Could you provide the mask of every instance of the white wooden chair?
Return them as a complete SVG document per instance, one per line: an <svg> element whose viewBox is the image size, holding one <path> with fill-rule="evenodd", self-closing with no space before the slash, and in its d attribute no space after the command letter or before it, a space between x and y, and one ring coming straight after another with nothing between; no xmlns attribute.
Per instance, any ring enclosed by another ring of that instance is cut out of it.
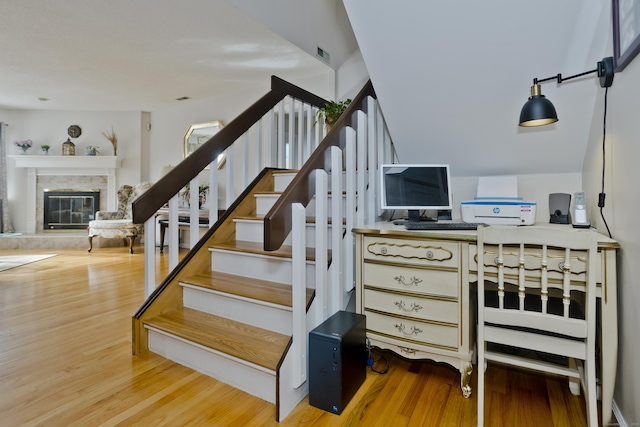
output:
<svg viewBox="0 0 640 427"><path fill-rule="evenodd" d="M478 365L478 426L484 424L484 378L487 360L567 376L577 385L573 394L579 394L581 384L585 396L589 426L598 427L598 417L596 395L596 357L595 353L596 331L596 277L597 233L593 230L578 230L570 228L508 227L491 226L478 228L478 291L477 295L478 309L477 347Z"/></svg>

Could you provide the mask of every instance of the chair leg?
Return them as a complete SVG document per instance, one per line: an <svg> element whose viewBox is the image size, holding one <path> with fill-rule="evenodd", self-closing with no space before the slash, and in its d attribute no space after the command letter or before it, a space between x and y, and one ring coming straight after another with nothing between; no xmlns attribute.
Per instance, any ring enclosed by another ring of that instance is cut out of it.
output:
<svg viewBox="0 0 640 427"><path fill-rule="evenodd" d="M581 392L580 385L581 387L580 380L581 379L570 377L568 381L569 383L569 388L572 395L576 396L580 396ZM577 364L575 359L573 358L569 358L568 363L569 361L569 368L573 370L577 370Z"/></svg>
<svg viewBox="0 0 640 427"><path fill-rule="evenodd" d="M588 360L584 362L584 374L586 386L584 395L585 395L588 423L589 427L599 427L598 416L597 401L596 390L595 357L592 355L587 357Z"/></svg>
<svg viewBox="0 0 640 427"><path fill-rule="evenodd" d="M160 221L160 253L163 253L164 246L164 242L166 230L168 224L163 222L164 221Z"/></svg>
<svg viewBox="0 0 640 427"><path fill-rule="evenodd" d="M133 248L135 242L136 236L130 236L129 238L128 236L129 242L129 250L130 254L132 254L134 253Z"/></svg>
<svg viewBox="0 0 640 427"><path fill-rule="evenodd" d="M89 245L88 252L91 252L92 248L92 242L93 236L91 235L88 236Z"/></svg>

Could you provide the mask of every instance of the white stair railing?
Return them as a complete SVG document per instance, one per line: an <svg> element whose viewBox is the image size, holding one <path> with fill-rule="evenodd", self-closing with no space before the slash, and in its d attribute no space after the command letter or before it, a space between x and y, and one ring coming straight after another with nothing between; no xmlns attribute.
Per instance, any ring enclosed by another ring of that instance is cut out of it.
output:
<svg viewBox="0 0 640 427"><path fill-rule="evenodd" d="M315 169L315 223L316 227L315 266L315 310L310 311L313 317L309 322L298 323L305 319L306 309L300 296L307 289L306 276L301 270L309 267L305 261L306 243L303 236L305 231L304 210L299 202L292 205L292 216L293 290L292 306L294 323L293 346L293 360L297 361L293 376L296 380L292 386L297 387L306 380L307 341L306 334L337 311L345 309L355 284L355 240L351 230L355 227L363 226L366 221L375 222L378 217L378 200L376 180L378 176L377 165L378 159L390 160L383 153L393 153L385 145L390 143L386 126L378 124L381 118L375 99L368 97L368 115L359 110L354 112L356 127L346 126L342 131L345 139L344 150L334 145L330 152L331 193L328 192L327 173L322 169ZM327 245L328 212L329 196L331 200L331 246ZM329 252L331 252L331 263L327 270ZM299 328L306 323L307 328L303 333ZM345 198L343 212L342 194ZM343 188L343 174L345 178Z"/></svg>
<svg viewBox="0 0 640 427"><path fill-rule="evenodd" d="M200 182L207 182L209 187L208 205L209 209L209 227L218 220L218 211L231 205L256 175L265 167L288 168L296 168L301 166L315 149L324 135L324 127L315 123L314 119L318 110L315 106L287 96L259 120L232 145L226 151L226 160L219 170L217 159L209 165L209 173L197 176L189 182L190 188L199 188ZM168 262L171 271L179 264L179 228L186 228L178 223L178 216L185 216L185 208L179 209L179 197L177 192L168 203L168 224L167 228ZM155 259L149 255L155 253L155 231L157 218L151 217L145 224L145 270L145 296L149 296L157 286L155 274ZM186 210L190 219L187 232L190 249L199 241L200 235L198 191L190 191L189 206ZM218 201L221 197L225 200L222 204ZM196 150L192 155L198 155Z"/></svg>

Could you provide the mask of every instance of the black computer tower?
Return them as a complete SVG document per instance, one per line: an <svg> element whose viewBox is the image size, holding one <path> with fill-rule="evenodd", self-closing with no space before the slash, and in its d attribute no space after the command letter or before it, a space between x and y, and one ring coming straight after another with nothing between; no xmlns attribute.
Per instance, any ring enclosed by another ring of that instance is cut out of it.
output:
<svg viewBox="0 0 640 427"><path fill-rule="evenodd" d="M309 333L309 403L313 406L335 414L340 414L365 380L367 355L366 340L366 316L351 312L339 311Z"/></svg>

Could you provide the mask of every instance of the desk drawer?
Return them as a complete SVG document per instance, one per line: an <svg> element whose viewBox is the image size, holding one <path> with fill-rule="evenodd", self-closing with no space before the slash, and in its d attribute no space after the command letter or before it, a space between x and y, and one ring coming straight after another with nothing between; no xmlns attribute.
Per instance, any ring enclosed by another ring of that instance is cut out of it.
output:
<svg viewBox="0 0 640 427"><path fill-rule="evenodd" d="M373 311L365 310L365 314L367 318L367 329L371 331L403 340L409 342L420 344L451 348L457 348L458 344L458 328L454 326L439 324L435 324L381 314Z"/></svg>
<svg viewBox="0 0 640 427"><path fill-rule="evenodd" d="M407 293L416 294L424 294L455 298L459 297L459 274L455 271L445 271L413 268L400 264L396 265L392 264L380 264L365 261L363 276L363 285L367 287L374 287Z"/></svg>
<svg viewBox="0 0 640 427"><path fill-rule="evenodd" d="M371 289L365 289L364 293L365 303L365 309L370 309L395 315L399 315L414 318L418 320L427 320L458 324L459 312L459 306L457 300L446 300L440 299L422 298L406 294L383 292Z"/></svg>
<svg viewBox="0 0 640 427"><path fill-rule="evenodd" d="M363 254L365 260L375 260L423 266L457 268L459 267L459 244L455 242L414 240L407 240L384 238L376 237L364 237Z"/></svg>

